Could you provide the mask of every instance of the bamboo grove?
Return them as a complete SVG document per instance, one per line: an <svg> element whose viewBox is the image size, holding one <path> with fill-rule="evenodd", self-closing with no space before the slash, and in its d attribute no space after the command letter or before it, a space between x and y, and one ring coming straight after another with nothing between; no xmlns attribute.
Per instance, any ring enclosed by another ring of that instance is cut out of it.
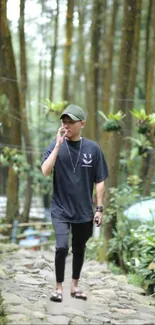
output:
<svg viewBox="0 0 155 325"><path fill-rule="evenodd" d="M0 148L0 195L7 195L6 221L11 222L18 217L23 222L28 221L32 197L35 193L35 188L43 188L42 196L49 191L49 183L45 184L40 174L40 165L44 147L48 144L49 138L53 138L59 125L59 116L61 111L67 103L74 103L84 108L87 114L87 122L83 135L96 141L100 144L106 157L109 168L109 178L106 184L105 211L109 204L111 196L109 188L116 188L123 184L131 175L137 175L141 181L139 187L140 194L149 197L153 182L155 162L154 150L155 146L155 113L154 109L155 95L154 91L155 83L154 76L155 68L155 0L133 0L34 0L32 5L32 0L20 0L13 4L13 0L0 0ZM117 216L113 215L104 225L104 234L108 242L112 235ZM10 19L9 12L14 10L14 4L18 14L15 23ZM23 212L19 215L19 204L21 191L24 198Z"/></svg>

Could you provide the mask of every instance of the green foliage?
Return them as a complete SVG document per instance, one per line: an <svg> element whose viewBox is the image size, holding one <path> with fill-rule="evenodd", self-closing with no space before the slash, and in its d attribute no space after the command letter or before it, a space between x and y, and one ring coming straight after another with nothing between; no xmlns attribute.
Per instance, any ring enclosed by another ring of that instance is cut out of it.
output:
<svg viewBox="0 0 155 325"><path fill-rule="evenodd" d="M96 261L100 262L104 259L102 258L103 254L103 240L100 236L99 238L90 238L87 243L86 255L85 253L85 255L87 260L98 260Z"/></svg>
<svg viewBox="0 0 155 325"><path fill-rule="evenodd" d="M137 127L138 132L142 134L146 134L149 133L152 128L155 128L155 113L154 113L147 115L144 109L142 108L141 110L137 110L134 108L131 112L132 115L138 120L137 124L138 128Z"/></svg>
<svg viewBox="0 0 155 325"><path fill-rule="evenodd" d="M143 108L139 110L138 110L134 108L133 109L131 112L131 114L139 120L142 121L148 121L149 117L148 119L148 116Z"/></svg>
<svg viewBox="0 0 155 325"><path fill-rule="evenodd" d="M121 220L120 219L123 215L123 212L125 209L126 208L132 204L140 197L138 185L140 181L137 175L131 175L127 180L128 184L127 185L123 184L118 188L111 188L109 189L110 193L110 202L108 207L106 210L106 214L104 215L104 219L109 221L113 216L113 215L117 215L117 219Z"/></svg>
<svg viewBox="0 0 155 325"><path fill-rule="evenodd" d="M111 195L109 207L106 210L106 214L104 214L104 222L110 221L112 217L116 214L119 221L117 223L117 230L114 231L114 236L111 242L109 252L109 259L113 260L114 253L119 253L121 259L122 252L125 252L124 260L127 258L128 248L130 246L132 246L132 244L129 233L130 229L134 222L129 221L123 214L125 208L136 201L139 196L138 189L138 179L134 174L129 180L130 185L124 186L118 189L116 188L110 188ZM99 262L103 260L104 244L104 238L100 236L99 238L92 238L88 241L86 255L87 259L95 259L99 261ZM135 221L135 227L137 227L137 221ZM103 232L101 226L101 235ZM127 233L127 228L128 230L128 236Z"/></svg>
<svg viewBox="0 0 155 325"><path fill-rule="evenodd" d="M112 218L116 217L116 227L113 231L113 238L110 240L108 254L108 258L110 262L109 267L114 272L121 272L121 269L129 274L129 281L135 284L143 286L147 293L153 293L155 282L155 235L154 237L155 229L155 221L145 223L138 220L129 220L123 213L125 209L136 201L140 196L138 189L138 186L141 181L137 175L132 175L127 178L128 185L118 189L114 188L110 188L111 195L109 207L107 209L104 218L105 222L109 221Z"/></svg>
<svg viewBox="0 0 155 325"><path fill-rule="evenodd" d="M152 147L150 141L146 139L146 137L142 134L140 134L139 138L127 137L125 137L125 139L130 140L135 146L139 148L144 147L142 148L152 149Z"/></svg>
<svg viewBox="0 0 155 325"><path fill-rule="evenodd" d="M149 124L153 127L155 127L155 113L153 113L149 115Z"/></svg>
<svg viewBox="0 0 155 325"><path fill-rule="evenodd" d="M117 121L121 121L125 116L125 113L124 115L120 109L116 114L110 113L109 112L108 117L101 111L99 109L98 113L101 117L107 121L110 119Z"/></svg>
<svg viewBox="0 0 155 325"><path fill-rule="evenodd" d="M130 281L137 279L137 283L143 286L146 291L153 293L155 282L155 235L154 237L155 229L155 222L151 223L151 222L141 224L141 222L137 220L129 220L124 216L123 212L125 208L129 203L134 202L138 195L137 187L140 181L136 175L131 175L133 176L128 177L128 187L121 190L115 189L111 189L111 198L110 205L106 212L106 219L108 220L111 216L117 215L116 229L113 232L113 237L110 242L108 253L108 257L111 262L117 261L123 269L130 274ZM119 266L114 264L114 268Z"/></svg>
<svg viewBox="0 0 155 325"><path fill-rule="evenodd" d="M155 224L153 225L143 224L137 229L131 229L131 237L133 242L133 246L137 248L134 252L134 257L136 257L138 262L138 266L136 266L132 267L131 262L130 260L128 264L135 274L140 275L144 287L147 292L152 286L152 293L154 292L155 288L155 235L154 237L155 229Z"/></svg>
<svg viewBox="0 0 155 325"><path fill-rule="evenodd" d="M52 188L52 176L46 176L46 177L42 174L40 165L40 161L38 160L36 160L35 164L32 171L31 170L30 174L33 178L33 189L35 193L39 193L39 192L43 194L50 193Z"/></svg>
<svg viewBox="0 0 155 325"><path fill-rule="evenodd" d="M52 103L49 99L45 99L44 102L44 104L42 105L46 112L46 115L49 115L50 113L54 113L59 115L64 109L65 107L68 103L67 101L62 101L57 103L53 102Z"/></svg>
<svg viewBox="0 0 155 325"><path fill-rule="evenodd" d="M116 114L111 113L108 115L108 119L112 119L116 121L120 121L125 117L125 113L124 115L123 113L120 109Z"/></svg>
<svg viewBox="0 0 155 325"><path fill-rule="evenodd" d="M132 188L134 185L134 189L138 189L138 187L137 187L141 182L141 180L138 175L131 175L127 177L127 182Z"/></svg>
<svg viewBox="0 0 155 325"><path fill-rule="evenodd" d="M108 120L107 122L103 124L103 127L104 131L110 132L115 131L120 131L122 127L120 123L118 121L112 120Z"/></svg>
<svg viewBox="0 0 155 325"><path fill-rule="evenodd" d="M108 114L108 117L101 111L99 109L98 114L106 121L103 125L103 129L108 132L117 131L117 132L121 130L122 128L122 122L121 122L122 120L125 116L120 110L115 114L112 113Z"/></svg>
<svg viewBox="0 0 155 325"><path fill-rule="evenodd" d="M6 313L4 307L3 299L0 291L0 324L3 325L7 325L8 321L7 323Z"/></svg>
<svg viewBox="0 0 155 325"><path fill-rule="evenodd" d="M131 273L129 272L127 276L128 280L129 285L130 284L134 284L133 285L141 287L143 284L143 280L140 275L135 273Z"/></svg>
<svg viewBox="0 0 155 325"><path fill-rule="evenodd" d="M16 149L11 149L7 147L4 147L0 156L0 161L4 166L11 164L12 166L12 167L16 173L20 174L29 172L31 168L29 164L26 162L25 155L20 152Z"/></svg>
<svg viewBox="0 0 155 325"><path fill-rule="evenodd" d="M52 183L51 176L46 177L42 174L41 169L41 164L40 160L35 160L33 168L30 164L28 164L26 160L26 156L20 152L16 149L11 149L7 147L5 147L2 152L0 156L0 161L3 166L9 165L11 164L14 170L19 176L22 181L23 185L24 184L24 180L26 180L28 176L32 177L33 181L33 189L35 194L42 193L40 194L45 194L50 192L51 191Z"/></svg>
<svg viewBox="0 0 155 325"><path fill-rule="evenodd" d="M114 263L110 262L108 263L108 267L111 271L111 272L117 275L123 274L124 273L121 268L121 267L116 266Z"/></svg>

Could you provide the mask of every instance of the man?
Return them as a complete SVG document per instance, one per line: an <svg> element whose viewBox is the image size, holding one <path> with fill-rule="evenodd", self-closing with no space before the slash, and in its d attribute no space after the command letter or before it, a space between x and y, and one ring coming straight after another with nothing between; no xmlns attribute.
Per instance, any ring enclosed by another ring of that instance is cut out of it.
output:
<svg viewBox="0 0 155 325"><path fill-rule="evenodd" d="M57 132L56 139L44 153L42 165L42 172L47 177L53 169L53 192L51 206L51 216L56 238L55 268L56 276L56 289L52 294L50 300L58 302L61 302L63 298L63 289L62 284L64 280L65 265L65 261L68 251L69 232L71 228L72 238L72 251L73 255L72 270L71 297L87 300L87 295L78 289L78 282L84 259L84 256L87 240L91 237L94 223L100 226L102 221L104 186L104 181L108 176L107 166L100 148L98 144L81 136L81 129L85 126L86 118L84 111L79 107L75 105L69 105L64 111L61 116L62 125ZM94 182L96 185L96 193L97 207L94 215L92 203L92 197Z"/></svg>

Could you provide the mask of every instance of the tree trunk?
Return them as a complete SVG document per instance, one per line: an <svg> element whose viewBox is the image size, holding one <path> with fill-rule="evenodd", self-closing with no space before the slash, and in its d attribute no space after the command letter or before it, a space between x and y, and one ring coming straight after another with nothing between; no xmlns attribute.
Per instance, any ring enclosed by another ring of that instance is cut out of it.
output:
<svg viewBox="0 0 155 325"><path fill-rule="evenodd" d="M57 10L55 19L54 36L54 44L55 45L51 46L51 72L50 87L49 98L52 102L53 100L53 93L54 85L55 69L55 65L57 49L58 39L58 26L59 22L58 24L59 12L59 0L55 1L57 2Z"/></svg>
<svg viewBox="0 0 155 325"><path fill-rule="evenodd" d="M78 5L78 18L79 22L77 40L77 44L75 45L76 57L75 69L75 73L73 81L71 101L76 103L80 106L84 105L85 100L84 96L86 89L86 82L87 78L86 76L85 57L84 58L85 51L84 30L85 17L86 13L86 7L85 3L81 3L79 4ZM76 88L76 93L75 91Z"/></svg>
<svg viewBox="0 0 155 325"><path fill-rule="evenodd" d="M141 18L142 0L137 0L136 5L136 6L135 29L132 53L132 58L131 67L130 71L128 88L127 93L127 98L126 103L124 102L126 118L125 117L124 130L124 135L127 136L132 136L132 118L131 111L133 107L134 103L134 95L136 83L137 71L138 62L139 46L140 34ZM131 140L126 140L125 146L125 150L128 158L130 157L131 144Z"/></svg>
<svg viewBox="0 0 155 325"><path fill-rule="evenodd" d="M1 87L0 92L0 153L1 153L2 148L6 146L10 143L10 120L7 114L6 115L7 102L7 98L5 94L3 87ZM1 166L1 162L0 165L0 195L5 196L6 196L7 190L8 169L8 166ZM3 75L1 64L0 65L0 75L3 76L4 74ZM0 54L0 58L2 58L2 56L1 50L0 49L1 56ZM1 63L4 60L2 59Z"/></svg>
<svg viewBox="0 0 155 325"><path fill-rule="evenodd" d="M68 0L67 4L67 8L66 27L66 41L64 55L64 71L63 88L62 99L68 101L69 101L70 98L69 91L70 71L71 61L71 56L72 38L72 32L73 28L72 23L73 18L74 0Z"/></svg>
<svg viewBox="0 0 155 325"><path fill-rule="evenodd" d="M33 168L33 161L32 150L27 150L27 148L32 148L28 126L26 111L26 104L27 82L27 72L26 55L25 34L24 26L25 24L25 0L20 0L20 15L19 24L20 56L20 105L22 121L22 131L25 143L26 151L26 155L28 164ZM24 207L22 214L22 222L28 222L30 208L31 204L32 194L32 184L33 180L31 176L28 176L25 196Z"/></svg>
<svg viewBox="0 0 155 325"><path fill-rule="evenodd" d="M106 114L104 115L108 115L109 111L110 101L110 90L112 78L112 68L113 52L114 40L116 23L116 19L119 6L118 5L118 0L114 0L111 14L111 21L110 26L105 45L105 50L107 54L106 56L107 58L104 73L104 81L103 88L104 92L103 99L103 112Z"/></svg>
<svg viewBox="0 0 155 325"><path fill-rule="evenodd" d="M100 63L100 105L99 109L102 110L103 106L104 88L105 77L107 61L107 50L105 50L106 48L106 42L108 38L109 22L109 21L111 18L111 13L110 11L109 16L107 13L109 4L107 0L103 0L103 8L102 21L101 40L101 44ZM114 5L110 4L111 7ZM112 0L114 1L116 0Z"/></svg>
<svg viewBox="0 0 155 325"><path fill-rule="evenodd" d="M124 16L122 30L122 36L120 54L120 59L118 71L118 78L116 86L116 90L114 106L114 114L119 110L125 111L124 103L127 96L128 86L129 80L128 76L130 75L131 64L132 60L132 53L134 34L134 29L136 10L136 0L126 0L124 3ZM109 206L109 200L110 196L109 191L109 187L117 187L118 182L119 168L119 163L121 144L121 135L115 132L114 131L109 142L108 140L109 146L107 157L109 172L110 177L108 181L108 185L107 189L105 207ZM104 230L105 242L105 246L107 250L110 238L112 238L113 234L113 229L115 226L116 220L116 216L111 216L111 220L105 223Z"/></svg>
<svg viewBox="0 0 155 325"><path fill-rule="evenodd" d="M98 127L98 117L97 113L98 109L98 103L99 103L98 99L99 77L100 66L99 65L99 57L101 42L101 27L102 23L103 7L103 0L94 1L94 3L92 17L91 38L90 66L89 69L89 92L88 113L89 111L88 121L90 133L89 134L89 138L97 141L99 140Z"/></svg>
<svg viewBox="0 0 155 325"><path fill-rule="evenodd" d="M111 21L109 31L106 38L105 47L107 55L106 56L106 64L104 64L104 71L103 90L103 101L102 109L104 113L107 117L108 113L109 115L110 103L111 83L112 81L112 70L113 54L114 39L116 23L116 19L118 10L118 0L114 0L111 15ZM108 139L108 134L101 129L100 136L100 143L101 147L104 152L107 152L109 144Z"/></svg>
<svg viewBox="0 0 155 325"><path fill-rule="evenodd" d="M147 59L148 57L147 63L146 82L146 112L147 114L151 114L152 112L152 100L153 84L154 74L155 56L155 1L152 1L151 14L150 26L150 30L149 35L150 35L148 51L147 52Z"/></svg>
<svg viewBox="0 0 155 325"><path fill-rule="evenodd" d="M146 35L145 52L145 90L146 92L147 84L147 76L148 72L147 74L148 68L149 52L149 48L150 32L150 26L151 18L152 4L152 0L149 0L148 3L148 10L146 24Z"/></svg>
<svg viewBox="0 0 155 325"><path fill-rule="evenodd" d="M155 1L150 1L150 5L148 9L148 22L150 23L147 32L146 39L146 43L148 47L147 49L146 56L146 65L145 69L146 73L146 91L145 89L146 97L146 101L145 108L147 114L151 114L152 112L152 97L153 93L154 77L155 54L155 18L154 20L155 14ZM146 135L147 138L150 142L154 150L150 150L147 154L145 158L144 156L143 159L140 173L140 177L142 180L141 187L145 196L150 195L151 184L154 173L155 167L155 139L154 141L155 135L153 131L150 134Z"/></svg>
<svg viewBox="0 0 155 325"><path fill-rule="evenodd" d="M21 133L20 116L20 112L19 93L17 81L17 76L14 55L12 45L11 36L8 25L7 16L6 0L1 0L0 7L0 15L1 27L0 31L2 44L1 45L3 49L5 65L4 70L5 70L5 74L8 79L6 85L7 89L6 90L6 95L8 96L10 109L10 118L11 124L10 128L11 140L11 146L20 149L21 145ZM7 222L12 223L14 219L18 217L19 208L18 201L18 188L19 182L18 175L14 171L10 165L8 177L7 200Z"/></svg>
<svg viewBox="0 0 155 325"><path fill-rule="evenodd" d="M39 60L38 76L38 101L37 99L38 103L38 122L41 116L42 111L41 108L42 91L42 69L43 71L42 62L42 51L40 51Z"/></svg>

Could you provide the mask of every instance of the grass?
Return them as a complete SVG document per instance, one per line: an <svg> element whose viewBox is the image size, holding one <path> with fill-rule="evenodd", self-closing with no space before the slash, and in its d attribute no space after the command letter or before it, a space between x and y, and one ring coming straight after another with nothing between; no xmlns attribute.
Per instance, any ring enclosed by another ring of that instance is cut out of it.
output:
<svg viewBox="0 0 155 325"><path fill-rule="evenodd" d="M3 325L7 325L7 320L5 312L3 305L3 299L1 295L1 291L0 293L0 324Z"/></svg>

